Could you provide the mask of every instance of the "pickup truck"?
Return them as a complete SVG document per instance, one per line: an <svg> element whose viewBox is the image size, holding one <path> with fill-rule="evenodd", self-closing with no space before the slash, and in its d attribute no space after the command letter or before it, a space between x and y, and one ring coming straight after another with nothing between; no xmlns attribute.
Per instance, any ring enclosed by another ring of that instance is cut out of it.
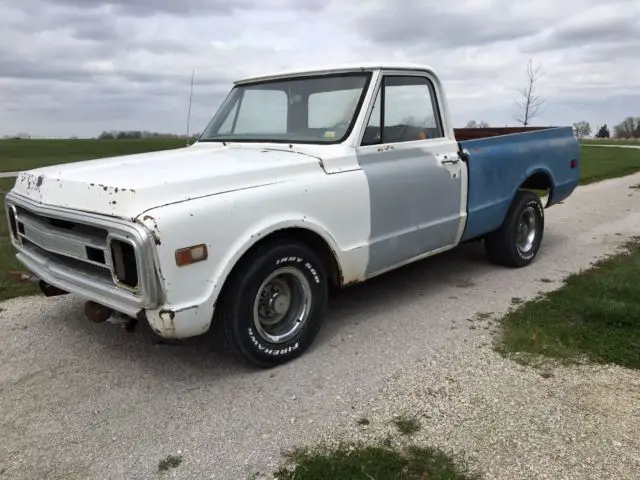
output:
<svg viewBox="0 0 640 480"><path fill-rule="evenodd" d="M12 241L27 278L39 283L45 296L72 293L85 300L85 312L93 322L120 318L147 323L163 339L182 339L210 332L240 358L258 367L272 367L295 359L313 343L325 318L329 288L355 284L470 241L483 240L489 262L509 267L530 265L539 251L544 231L544 209L565 200L578 185L580 149L571 127L453 129L443 85L432 68L419 65L355 65L260 76L236 82L198 139L190 146L165 151L121 156L35 169L21 173L5 199Z"/></svg>

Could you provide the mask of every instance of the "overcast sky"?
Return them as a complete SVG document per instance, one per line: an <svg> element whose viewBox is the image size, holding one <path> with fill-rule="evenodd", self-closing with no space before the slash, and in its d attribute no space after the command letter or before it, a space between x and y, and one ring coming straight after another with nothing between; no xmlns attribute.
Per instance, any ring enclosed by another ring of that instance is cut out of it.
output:
<svg viewBox="0 0 640 480"><path fill-rule="evenodd" d="M27 132L36 136L94 136L106 129L133 129L181 133L185 131L191 70L196 69L191 131L201 131L231 86L232 79L277 70L334 63L394 60L430 64L442 77L456 126L463 126L469 119L484 120L493 126L515 124L517 89L525 85L525 65L529 58L542 65L544 75L538 86L547 103L546 111L532 123L540 125L567 124L586 119L594 127L606 121L610 127L629 115L640 116L640 0L527 0L353 0L352 4L344 0L25 0L0 0L0 135Z"/></svg>

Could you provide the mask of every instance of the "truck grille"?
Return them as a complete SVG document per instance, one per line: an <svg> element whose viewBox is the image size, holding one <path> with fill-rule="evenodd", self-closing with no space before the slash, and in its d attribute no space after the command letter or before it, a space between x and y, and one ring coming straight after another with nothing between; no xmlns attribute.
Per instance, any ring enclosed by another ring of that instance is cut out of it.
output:
<svg viewBox="0 0 640 480"><path fill-rule="evenodd" d="M9 209L9 222L12 233L17 242L26 250L57 265L71 269L80 275L109 286L117 285L135 293L139 288L137 251L132 243L123 238L115 238L105 229L73 221L64 220L40 215L23 207L15 205Z"/></svg>

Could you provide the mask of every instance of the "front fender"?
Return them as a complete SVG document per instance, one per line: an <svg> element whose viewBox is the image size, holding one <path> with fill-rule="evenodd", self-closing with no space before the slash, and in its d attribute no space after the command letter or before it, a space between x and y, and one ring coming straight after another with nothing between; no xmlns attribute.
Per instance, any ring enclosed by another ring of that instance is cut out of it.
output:
<svg viewBox="0 0 640 480"><path fill-rule="evenodd" d="M211 320L215 303L231 271L243 255L258 242L274 232L290 228L305 229L321 237L331 249L346 281L354 281L363 277L368 257L366 242L370 229L367 196L349 181L349 188L336 179L333 183L282 184L248 191L239 191L213 197L195 199L151 209L135 219L151 231L155 241L158 275L161 279L165 302L161 309L174 312L198 311L199 322ZM176 263L175 254L176 250L200 244L207 245L208 258L204 261L180 267ZM161 317L157 311L156 319L167 322L170 316L167 312Z"/></svg>

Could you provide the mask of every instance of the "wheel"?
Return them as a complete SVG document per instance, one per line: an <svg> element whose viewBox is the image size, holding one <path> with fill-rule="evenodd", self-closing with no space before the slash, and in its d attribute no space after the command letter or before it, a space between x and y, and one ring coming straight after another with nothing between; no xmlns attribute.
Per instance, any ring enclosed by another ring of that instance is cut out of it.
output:
<svg viewBox="0 0 640 480"><path fill-rule="evenodd" d="M234 269L222 300L220 333L226 346L250 363L265 368L285 363L299 356L312 344L324 321L328 300L328 284L325 269L318 257L305 245L287 240L282 240L259 247Z"/></svg>
<svg viewBox="0 0 640 480"><path fill-rule="evenodd" d="M527 266L534 260L540 247L544 231L544 208L538 195L529 191L519 191L514 200L500 229L488 235L485 239L485 248L488 259L493 263L516 268Z"/></svg>

